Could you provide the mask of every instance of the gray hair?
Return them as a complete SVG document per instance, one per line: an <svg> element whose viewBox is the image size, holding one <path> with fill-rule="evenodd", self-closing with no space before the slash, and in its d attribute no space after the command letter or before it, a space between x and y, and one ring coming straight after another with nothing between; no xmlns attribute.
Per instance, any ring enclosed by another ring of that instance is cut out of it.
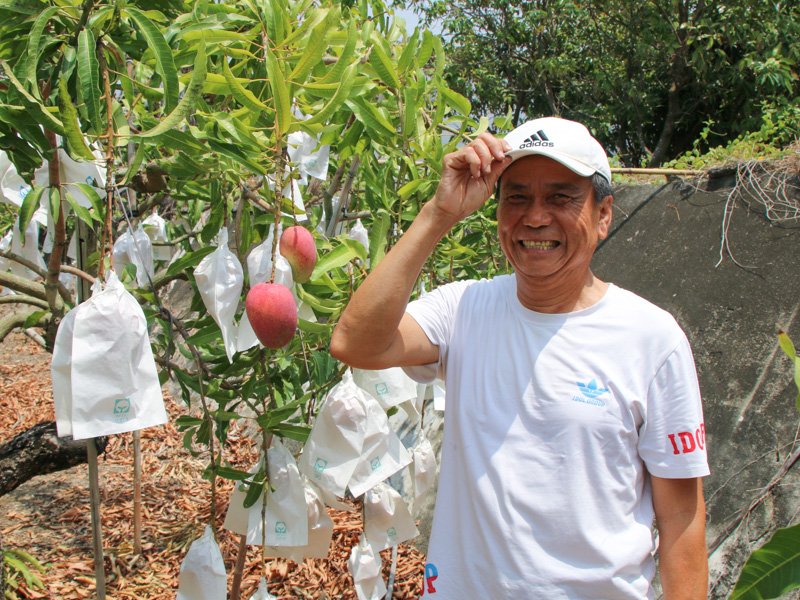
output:
<svg viewBox="0 0 800 600"><path fill-rule="evenodd" d="M594 192L595 202L599 203L608 196L614 197L613 189L609 181L599 173L596 173L591 176L591 180Z"/></svg>

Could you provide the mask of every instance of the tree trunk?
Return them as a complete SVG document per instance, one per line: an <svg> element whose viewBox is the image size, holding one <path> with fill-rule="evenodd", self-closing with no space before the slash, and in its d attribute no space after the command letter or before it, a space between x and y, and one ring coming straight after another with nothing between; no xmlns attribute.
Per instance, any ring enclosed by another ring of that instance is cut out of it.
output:
<svg viewBox="0 0 800 600"><path fill-rule="evenodd" d="M76 465L86 463L87 459L86 440L75 441L69 436L61 438L57 437L55 421L48 421L36 425L0 446L0 496L7 494L23 483L39 475L64 470ZM107 437L95 438L98 452L105 451Z"/></svg>

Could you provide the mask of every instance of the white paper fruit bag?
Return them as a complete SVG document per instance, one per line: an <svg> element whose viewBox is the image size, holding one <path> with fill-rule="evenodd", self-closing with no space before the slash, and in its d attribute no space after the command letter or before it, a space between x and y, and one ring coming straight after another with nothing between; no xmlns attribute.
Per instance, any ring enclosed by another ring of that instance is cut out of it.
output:
<svg viewBox="0 0 800 600"><path fill-rule="evenodd" d="M75 318L80 307L78 306L69 311L63 318L60 324L56 335L51 362L51 372L52 384L57 430L59 437L72 436L72 347Z"/></svg>
<svg viewBox="0 0 800 600"><path fill-rule="evenodd" d="M72 334L70 379L72 400L71 413L72 435L75 440L136 430L165 423L167 418L157 372L148 336L146 319L139 305L112 271L104 290L97 282L93 287L93 296L76 309Z"/></svg>
<svg viewBox="0 0 800 600"><path fill-rule="evenodd" d="M225 528L241 535L246 535L248 545L262 545L265 535L267 546L287 546L302 547L307 545L309 540L309 525L306 495L303 480L291 454L276 437L268 453L269 461L270 489L266 493L266 510L263 509L263 497L247 510L243 507L245 492L240 490L238 484L234 489L224 524ZM255 474L261 466L261 462L249 470ZM266 529L261 528L266 519Z"/></svg>
<svg viewBox="0 0 800 600"><path fill-rule="evenodd" d="M435 454L432 445L423 432L420 432L420 436L417 442L412 449L411 452L413 458L411 470L414 493L414 499L413 508L415 512L420 509L427 493L431 488L435 480L437 465Z"/></svg>
<svg viewBox="0 0 800 600"><path fill-rule="evenodd" d="M308 542L305 546L289 547L281 547L273 546L266 549L264 556L278 558L287 558L301 565L305 558L320 559L327 559L333 533L334 524L327 511L318 489L304 477L305 498L308 518Z"/></svg>
<svg viewBox="0 0 800 600"><path fill-rule="evenodd" d="M143 220L144 230L152 242L168 242L169 239L166 228L166 221L156 211ZM171 257L171 251L169 246L153 245L153 259L161 261L169 260Z"/></svg>
<svg viewBox="0 0 800 600"><path fill-rule="evenodd" d="M338 496L343 496L354 471L360 460L366 431L367 408L365 395L354 383L351 375L348 370L340 382L330 390L317 416L313 427L299 460L300 471L313 482Z"/></svg>
<svg viewBox="0 0 800 600"><path fill-rule="evenodd" d="M385 410L409 400L417 400L417 384L399 367L380 370L371 370L353 369L353 380L359 387L379 402Z"/></svg>
<svg viewBox="0 0 800 600"><path fill-rule="evenodd" d="M380 482L386 479L409 464L412 458L390 425L386 414L378 402L369 396L366 400L367 414L365 436L360 458L356 467L353 472L348 486L354 497L358 497Z"/></svg>
<svg viewBox="0 0 800 600"><path fill-rule="evenodd" d="M365 531L366 537L376 551L380 551L416 537L419 533L406 503L396 490L382 482L366 493L364 501Z"/></svg>
<svg viewBox="0 0 800 600"><path fill-rule="evenodd" d="M181 566L179 585L176 600L226 600L227 594L227 578L223 558L220 550L209 526L206 526L204 534L192 543Z"/></svg>
<svg viewBox="0 0 800 600"><path fill-rule="evenodd" d="M231 362L237 348L234 321L236 311L238 306L243 285L243 270L241 264L237 258L228 248L228 234L227 229L223 227L219 233L219 240L217 249L203 259L193 272L201 297L208 312L220 327L227 356Z"/></svg>
<svg viewBox="0 0 800 600"><path fill-rule="evenodd" d="M357 545L352 548L348 563L348 569L354 580L358 600L381 600L386 594L387 590L381 574L382 560L377 551L373 549L363 535Z"/></svg>

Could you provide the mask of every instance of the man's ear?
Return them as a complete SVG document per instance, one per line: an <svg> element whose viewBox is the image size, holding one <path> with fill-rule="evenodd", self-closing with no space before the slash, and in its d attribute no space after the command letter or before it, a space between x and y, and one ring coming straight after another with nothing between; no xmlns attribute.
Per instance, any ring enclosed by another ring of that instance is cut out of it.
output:
<svg viewBox="0 0 800 600"><path fill-rule="evenodd" d="M602 201L599 206L598 231L598 237L601 239L605 239L608 235L611 226L613 214L613 196L608 194Z"/></svg>

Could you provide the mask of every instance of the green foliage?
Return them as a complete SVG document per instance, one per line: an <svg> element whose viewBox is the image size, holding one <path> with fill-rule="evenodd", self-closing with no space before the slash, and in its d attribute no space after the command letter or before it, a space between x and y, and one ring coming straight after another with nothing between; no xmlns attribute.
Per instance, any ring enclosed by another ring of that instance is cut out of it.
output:
<svg viewBox="0 0 800 600"><path fill-rule="evenodd" d="M714 135L713 130L719 130L723 125L711 121L707 122L699 139L695 141L693 149L664 165L668 168L701 170L726 164L762 159L779 159L794 152L789 146L800 137L800 106L783 101L775 104L763 103L760 109L762 124L760 129L739 136L724 145L708 148L707 140Z"/></svg>
<svg viewBox="0 0 800 600"><path fill-rule="evenodd" d="M524 118L559 115L584 122L624 166L656 166L690 150L709 120L715 120L715 131L699 142L700 153L761 128L763 104L796 104L800 95L799 62L800 7L795 3L677 1L670 3L635 3L618 0L536 0L515 5L503 0L428 0L418 4L425 20L442 27L449 61L444 78L453 89L472 99L477 114L504 115L511 111L515 124Z"/></svg>
<svg viewBox="0 0 800 600"><path fill-rule="evenodd" d="M45 586L39 575L46 573L45 567L35 558L27 552L17 549L6 549L2 551L5 570L5 598L9 600L17 600L22 597L28 597L23 590L44 590ZM22 596L17 592L23 592Z"/></svg>
<svg viewBox="0 0 800 600"><path fill-rule="evenodd" d="M778 529L767 543L751 554L745 565L729 600L768 600L778 598L792 590L800 587L800 524L791 527Z"/></svg>

